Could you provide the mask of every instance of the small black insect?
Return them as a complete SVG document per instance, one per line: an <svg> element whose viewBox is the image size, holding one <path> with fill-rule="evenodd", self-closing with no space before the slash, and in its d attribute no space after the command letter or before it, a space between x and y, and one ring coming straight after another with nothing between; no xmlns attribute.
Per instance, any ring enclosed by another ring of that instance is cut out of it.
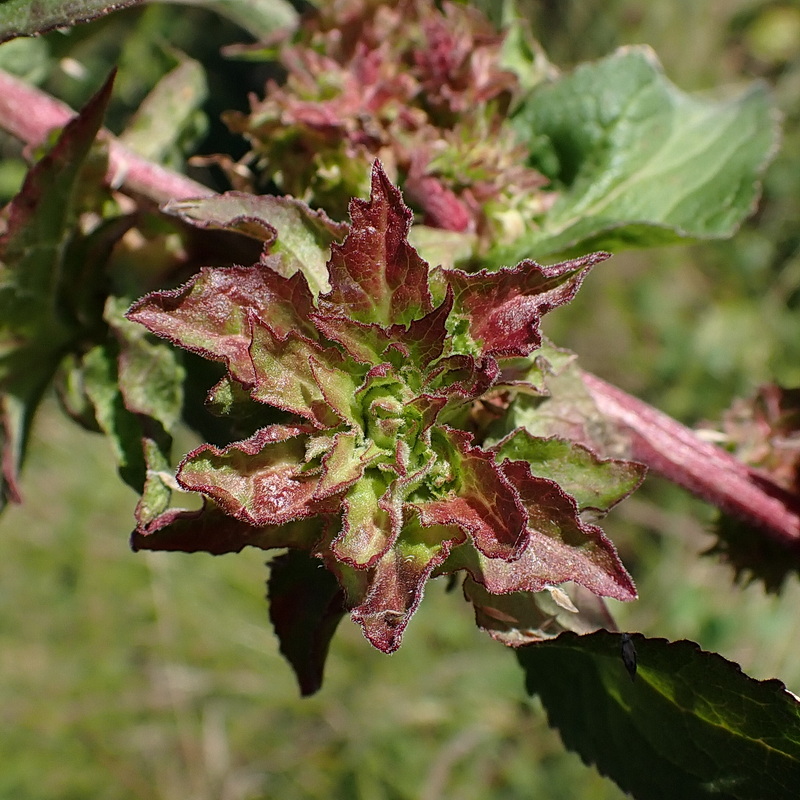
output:
<svg viewBox="0 0 800 800"><path fill-rule="evenodd" d="M637 668L637 653L630 634L624 632L621 636L621 654L623 663L631 678L631 681L635 679Z"/></svg>

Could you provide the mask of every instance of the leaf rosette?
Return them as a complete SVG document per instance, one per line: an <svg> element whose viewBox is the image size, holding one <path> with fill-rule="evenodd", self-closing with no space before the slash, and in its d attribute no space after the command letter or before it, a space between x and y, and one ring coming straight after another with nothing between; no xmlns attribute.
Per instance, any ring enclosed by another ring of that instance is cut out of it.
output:
<svg viewBox="0 0 800 800"><path fill-rule="evenodd" d="M377 161L372 171L370 200L351 201L352 224L343 242L333 244L327 266L329 290L314 294L302 270L286 277L267 254L255 267L205 268L183 287L149 294L131 307L128 317L174 343L225 365L226 375L208 395L213 410L263 421L253 435L224 447L206 444L185 456L176 479L184 490L201 493L207 500L200 511L168 509L143 501L133 542L136 548L232 553L250 544L265 549L290 547L290 555L273 559L270 590L273 621L288 656L298 627L320 631L309 646L323 655L337 618L347 609L372 644L386 653L396 650L429 578L462 570L469 576L464 592L476 605L479 624L508 643L518 643L486 620L509 622L508 601L531 606L530 596L570 580L594 595L630 600L636 592L610 541L580 514L593 501L579 502L550 477L540 440L519 429L492 447L482 446L476 409L490 393L535 387L518 367L523 358L535 369L541 315L571 299L591 267L608 256L602 252L548 267L527 260L513 268L473 273L430 267L408 243L411 213ZM642 479L639 465L601 461L582 449L593 470L623 469L616 495L593 506L605 511ZM329 597L318 591L328 572L337 579ZM312 621L297 610L317 608ZM308 570L309 560L328 571ZM563 440L565 452L578 447Z"/></svg>

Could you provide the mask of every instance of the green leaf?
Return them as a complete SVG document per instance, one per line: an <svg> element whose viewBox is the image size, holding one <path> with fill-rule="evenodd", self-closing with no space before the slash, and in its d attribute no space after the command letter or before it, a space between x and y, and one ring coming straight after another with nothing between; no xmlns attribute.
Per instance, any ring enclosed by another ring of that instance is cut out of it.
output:
<svg viewBox="0 0 800 800"><path fill-rule="evenodd" d="M204 126L201 108L208 94L204 69L200 63L184 56L178 65L161 79L142 102L123 133L119 137L121 142L143 157L153 161L179 167L182 161L182 146L187 138L194 139Z"/></svg>
<svg viewBox="0 0 800 800"><path fill-rule="evenodd" d="M145 485L146 467L142 439L142 430L135 415L126 409L118 383L117 361L118 349L113 344L95 346L83 358L83 367L85 391L92 403L97 422L111 443L122 479L137 491L141 491Z"/></svg>
<svg viewBox="0 0 800 800"><path fill-rule="evenodd" d="M183 385L185 373L179 351L149 334L144 328L125 319L124 314L128 304L124 298L109 297L106 304L105 319L116 335L119 345L119 388L126 407L130 412L157 420L166 432L172 432L180 421L183 403Z"/></svg>
<svg viewBox="0 0 800 800"><path fill-rule="evenodd" d="M539 695L552 725L559 729L565 744L639 800L766 800L795 800L800 782L800 703L778 680L756 681L744 674L738 666L713 653L704 652L694 643L632 636L639 667L632 681L621 659L622 636L601 631L585 636L565 633L555 639L520 648L515 652L524 670L528 692Z"/></svg>
<svg viewBox="0 0 800 800"><path fill-rule="evenodd" d="M0 220L6 226L0 238L0 411L2 415L2 479L0 489L0 508L8 498L18 498L16 482L34 412L59 363L79 334L79 321L68 307L75 294L71 283L95 286L93 276L81 274L84 263L65 263L65 254L72 238L72 228L77 214L74 195L85 162L102 120L112 87L113 75L79 114L65 128L50 152L31 168L19 193L3 211Z"/></svg>
<svg viewBox="0 0 800 800"><path fill-rule="evenodd" d="M635 462L613 459L602 459L586 447L566 439L535 437L522 428L507 437L494 448L498 461L505 459L527 461L533 475L555 481L563 490L574 498L580 510L589 508L600 511L606 511L626 497L642 483L646 470L644 466Z"/></svg>
<svg viewBox="0 0 800 800"><path fill-rule="evenodd" d="M258 196L233 191L212 197L168 202L163 209L200 228L214 228L242 233L265 243L265 250L270 252L269 266L285 277L290 277L299 271L304 275L315 298L320 294L330 291L327 264L332 243L341 240L348 228L347 224L334 222L323 210L313 211L304 203L291 197Z"/></svg>
<svg viewBox="0 0 800 800"><path fill-rule="evenodd" d="M30 36L40 34L58 27L64 27L87 21L119 9L137 4L143 0L35 0L3 0L0 4L0 42L19 36Z"/></svg>
<svg viewBox="0 0 800 800"><path fill-rule="evenodd" d="M490 257L495 264L513 263L520 258L599 248L618 250L624 246L652 246L683 240L730 236L753 209L759 193L759 180L777 145L776 115L766 88L758 83L739 96L714 102L687 95L666 79L653 53L648 48L625 48L596 63L581 65L571 74L536 89L523 104L515 118L515 126L534 150L540 136L547 137L558 164L555 182L563 188L558 199L538 225L509 246L501 246Z"/></svg>

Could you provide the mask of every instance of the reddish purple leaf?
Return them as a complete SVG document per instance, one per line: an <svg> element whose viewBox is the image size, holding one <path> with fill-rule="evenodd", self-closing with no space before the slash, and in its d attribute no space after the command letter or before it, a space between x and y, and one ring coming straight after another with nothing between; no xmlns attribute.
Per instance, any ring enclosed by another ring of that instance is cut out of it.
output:
<svg viewBox="0 0 800 800"><path fill-rule="evenodd" d="M517 560L511 563L505 559L482 555L467 548L459 548L447 570L465 569L494 595L521 591L538 592L549 586L571 581L580 584L595 594L622 600L636 599L635 586L621 562L613 545L598 527L582 522L574 502L555 482L532 476L528 464L520 461L504 461L502 471L517 490L528 515L527 532L529 544Z"/></svg>
<svg viewBox="0 0 800 800"><path fill-rule="evenodd" d="M252 334L251 319L254 315L268 325L279 337L295 330L315 337L316 333L308 318L314 303L305 278L299 272L287 280L263 264L251 267L203 268L188 282L177 289L154 292L135 302L127 314L128 318L143 325L155 334L208 359L225 362L234 378L244 383L252 383L255 377L249 351Z"/></svg>
<svg viewBox="0 0 800 800"><path fill-rule="evenodd" d="M301 548L311 551L322 538L329 523L328 518L322 515L281 525L257 527L234 518L208 500L200 510L171 509L134 531L131 537L131 546L133 550L196 552L206 552L215 555L239 552L245 547L250 546L265 550L288 547Z"/></svg>
<svg viewBox="0 0 800 800"><path fill-rule="evenodd" d="M444 498L410 503L419 511L422 525L456 525L469 534L478 550L489 558L512 560L519 558L529 542L526 527L528 515L521 501L519 493L496 463L492 455L478 447L471 447L471 434L446 427L433 428L433 445L438 455L451 471Z"/></svg>
<svg viewBox="0 0 800 800"><path fill-rule="evenodd" d="M609 257L607 253L600 252L551 266L542 266L529 259L512 268L506 268L493 272L485 270L475 273L447 269L438 271L435 275L436 281L443 281L454 291L454 312L457 316L464 315L469 319L469 337L479 345L483 355L526 356L542 344L539 326L542 316L551 309L569 302L574 296L591 267Z"/></svg>
<svg viewBox="0 0 800 800"><path fill-rule="evenodd" d="M456 527L422 526L412 517L407 523L397 544L384 555L374 568L365 598L352 612L352 618L361 625L365 636L373 646L385 653L391 653L399 649L404 631L422 599L425 585L433 570L447 558L452 547L464 541L464 534Z"/></svg>
<svg viewBox="0 0 800 800"><path fill-rule="evenodd" d="M310 428L273 425L263 429L250 438L221 449L207 444L196 449L182 461L177 474L178 481L185 490L200 492L214 500L224 511L237 519L255 526L277 525L315 515L325 509L325 497L320 497L317 491L321 471L306 469L305 457Z"/></svg>
<svg viewBox="0 0 800 800"><path fill-rule="evenodd" d="M428 282L428 266L406 240L413 214L404 204L399 191L389 181L380 163L376 160L372 173L372 191L370 201L352 200L350 206L352 224L350 232L342 244L333 244L329 268L330 292L320 297L320 310L327 315L345 315L357 321L388 327L394 324L406 324L428 313L432 308Z"/></svg>

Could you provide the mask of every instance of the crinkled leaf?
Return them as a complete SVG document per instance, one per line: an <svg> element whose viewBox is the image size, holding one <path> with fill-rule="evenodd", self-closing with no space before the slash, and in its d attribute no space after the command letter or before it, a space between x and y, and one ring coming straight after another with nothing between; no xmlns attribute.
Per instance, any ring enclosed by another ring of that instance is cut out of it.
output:
<svg viewBox="0 0 800 800"><path fill-rule="evenodd" d="M312 210L304 203L292 197L259 196L231 191L214 197L169 201L163 209L201 228L213 228L238 232L264 242L272 258L269 264L286 278L300 272L304 275L312 292L315 297L330 290L327 266L331 245L343 238L349 227L345 224L332 221L323 210Z"/></svg>
<svg viewBox="0 0 800 800"><path fill-rule="evenodd" d="M451 474L443 477L442 498L410 502L418 511L423 525L456 525L469 534L478 550L490 558L517 559L529 540L526 531L527 515L517 490L508 480L494 461L493 456L480 448L470 446L470 434L444 427L435 427L433 431L432 442L437 454Z"/></svg>
<svg viewBox="0 0 800 800"><path fill-rule="evenodd" d="M299 274L287 280L265 266L258 265L251 267L203 268L188 282L178 289L153 292L133 304L127 315L128 319L141 324L157 335L206 358L224 362L234 377L244 383L254 383L255 373L249 351L252 337L251 314L268 320L272 330L281 337L290 331L306 332L313 336L315 331L306 317L312 308L312 299L305 279Z"/></svg>
<svg viewBox="0 0 800 800"><path fill-rule="evenodd" d="M233 517L255 526L276 525L314 515L324 509L324 498L320 498L316 492L320 478L318 472L304 470L308 428L274 425L263 429L251 438L220 449L210 445L202 446L191 452L181 463L176 477L184 490L200 492L213 499L218 506Z"/></svg>
<svg viewBox="0 0 800 800"><path fill-rule="evenodd" d="M559 729L565 744L635 797L659 800L716 798L730 800L794 800L800 781L800 703L778 680L756 681L744 674L739 666L688 641L671 642L632 635L639 667L632 682L621 658L622 635L600 631L586 636L564 633L556 639L519 648L515 653L525 673L528 692L538 694L547 711L550 724Z"/></svg>
<svg viewBox="0 0 800 800"><path fill-rule="evenodd" d="M365 636L375 647L385 653L391 653L399 648L404 631L422 599L425 585L433 570L446 559L452 546L464 541L464 535L458 528L434 525L427 527L419 524L414 514L404 524L403 531L395 546L386 553L375 566L370 579L369 591L363 601L352 612L353 619L361 625Z"/></svg>
<svg viewBox="0 0 800 800"><path fill-rule="evenodd" d="M681 240L730 236L752 209L760 191L759 180L777 145L777 131L775 110L764 85L756 84L739 96L717 102L685 94L666 79L652 51L645 47L625 48L598 62L581 65L571 74L537 87L522 105L514 120L517 131L535 150L539 139L546 136L558 165L556 179L563 189L540 223L510 245L501 244L492 255L493 263L514 263L518 258L599 248L618 250L624 246L652 246Z"/></svg>
<svg viewBox="0 0 800 800"><path fill-rule="evenodd" d="M10 498L18 499L17 478L34 412L61 359L78 333L78 320L63 315L61 307L70 279L84 267L83 263L64 263L64 255L71 236L75 215L74 194L82 169L102 120L112 87L113 74L75 119L66 126L52 150L31 168L19 193L3 211L0 223L0 343L0 410L2 414L2 486L0 490L0 507Z"/></svg>
<svg viewBox="0 0 800 800"><path fill-rule="evenodd" d="M255 526L237 519L224 512L211 501L206 501L200 510L170 509L148 520L146 512L138 519L139 524L131 537L131 546L134 551L142 550L192 552L205 552L215 555L239 552L246 547L250 546L266 550L289 547L311 550L323 537L328 524L326 516L307 518L273 526Z"/></svg>
<svg viewBox="0 0 800 800"><path fill-rule="evenodd" d="M342 245L334 244L328 266L331 291L319 298L322 313L343 314L359 322L376 323L384 327L396 324L407 324L432 310L428 281L428 266L406 240L413 214L403 202L400 192L391 183L377 160L372 169L372 188L370 201L354 199L349 207L353 225Z"/></svg>
<svg viewBox="0 0 800 800"><path fill-rule="evenodd" d="M332 544L332 551L336 558L359 568L372 567L393 545L399 534L402 518L391 503L389 481L386 475L378 470L370 470L348 490L343 503L342 530Z"/></svg>
<svg viewBox="0 0 800 800"><path fill-rule="evenodd" d="M639 463L615 459L602 459L586 447L566 439L536 437L523 429L518 429L493 448L498 461L505 459L526 461L533 475L554 481L568 494L574 498L580 510L588 508L599 511L606 511L626 497L638 487L643 480L646 468Z"/></svg>
<svg viewBox="0 0 800 800"><path fill-rule="evenodd" d="M352 402L358 383L342 367L346 366L339 351L331 347L323 348L298 333L290 332L283 338L276 336L268 325L263 324L255 318L251 324L252 342L250 352L254 372L252 398L304 417L320 427L335 427L342 420L356 421L357 414Z"/></svg>
<svg viewBox="0 0 800 800"><path fill-rule="evenodd" d="M566 303L572 299L592 266L608 258L609 254L600 252L551 266L543 266L527 260L512 268L474 273L468 273L458 270L437 270L432 277L439 295L443 284L451 288L454 294L454 308L448 327L453 336L456 352L509 356L525 356L542 344L539 329L541 317L550 310Z"/></svg>
<svg viewBox="0 0 800 800"><path fill-rule="evenodd" d="M298 550L290 550L287 554L276 557L269 563L268 596L270 617L280 644L280 651L293 667L303 696L314 694L322 685L323 669L330 642L340 621L346 610L344 606L344 593L333 574L328 571L318 559Z"/></svg>
<svg viewBox="0 0 800 800"><path fill-rule="evenodd" d="M35 0L4 0L0 5L0 42L19 36L31 36L40 34L59 27L64 27L87 21L119 9L139 3L142 0Z"/></svg>
<svg viewBox="0 0 800 800"><path fill-rule="evenodd" d="M521 502L528 513L525 536L526 548L514 561L504 557L492 557L469 547L456 548L443 568L446 573L464 569L493 594L507 594L517 592L539 592L547 587L573 581L598 595L623 600L635 599L636 591L613 546L598 527L582 522L573 500L551 481L533 477L525 462L505 462L503 471L517 492Z"/></svg>

